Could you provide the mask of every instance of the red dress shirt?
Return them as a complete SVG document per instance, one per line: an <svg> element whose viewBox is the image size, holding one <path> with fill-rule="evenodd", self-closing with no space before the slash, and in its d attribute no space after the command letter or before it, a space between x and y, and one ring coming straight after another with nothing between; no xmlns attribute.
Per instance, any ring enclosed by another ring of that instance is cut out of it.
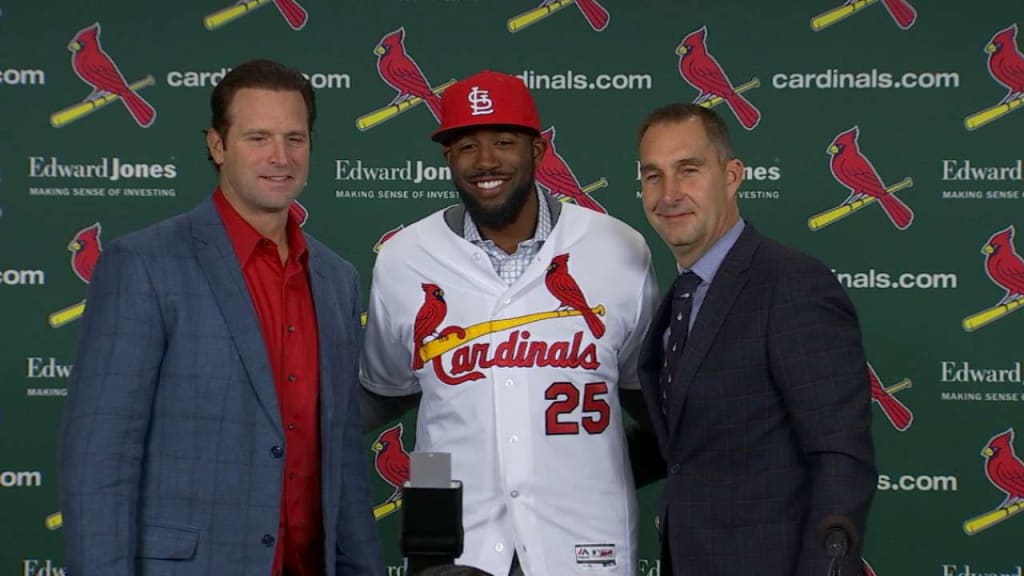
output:
<svg viewBox="0 0 1024 576"><path fill-rule="evenodd" d="M289 249L287 260L282 264L277 245L257 232L230 204L219 188L214 194L214 201L238 259L259 320L271 367L285 435L283 491L272 576L320 576L324 574L324 537L321 505L318 330L309 279L307 244L296 218L290 213L286 231Z"/></svg>

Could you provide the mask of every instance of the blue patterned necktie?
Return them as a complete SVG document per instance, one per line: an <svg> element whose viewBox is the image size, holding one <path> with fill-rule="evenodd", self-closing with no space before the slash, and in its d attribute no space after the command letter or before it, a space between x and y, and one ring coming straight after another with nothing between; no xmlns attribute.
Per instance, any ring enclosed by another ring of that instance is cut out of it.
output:
<svg viewBox="0 0 1024 576"><path fill-rule="evenodd" d="M662 394L662 415L667 415L673 388L673 376L684 351L688 335L693 301L696 289L701 282L701 278L691 271L686 271L678 276L673 286L673 296L671 308L671 317L668 327L668 334L660 378Z"/></svg>

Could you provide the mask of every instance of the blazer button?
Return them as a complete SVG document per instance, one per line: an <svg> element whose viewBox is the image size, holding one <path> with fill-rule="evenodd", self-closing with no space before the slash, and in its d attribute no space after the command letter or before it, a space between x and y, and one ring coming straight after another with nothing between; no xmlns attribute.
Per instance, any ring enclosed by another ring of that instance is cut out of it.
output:
<svg viewBox="0 0 1024 576"><path fill-rule="evenodd" d="M278 459L282 457L284 453L284 449L280 446L276 445L271 448L270 452L273 457Z"/></svg>
<svg viewBox="0 0 1024 576"><path fill-rule="evenodd" d="M264 534L261 540L262 544L266 547L270 547L274 545L275 541L275 538L269 534Z"/></svg>
<svg viewBox="0 0 1024 576"><path fill-rule="evenodd" d="M678 475L680 471L680 465L678 464L673 464L670 468L670 473L673 475Z"/></svg>

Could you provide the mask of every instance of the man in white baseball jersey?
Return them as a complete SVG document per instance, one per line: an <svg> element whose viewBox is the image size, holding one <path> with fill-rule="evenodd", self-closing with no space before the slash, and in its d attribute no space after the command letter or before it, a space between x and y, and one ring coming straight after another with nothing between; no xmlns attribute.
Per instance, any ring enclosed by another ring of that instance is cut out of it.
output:
<svg viewBox="0 0 1024 576"><path fill-rule="evenodd" d="M360 380L371 398L419 396L416 450L452 453L453 477L464 482L464 553L458 561L501 576L635 575L637 560L635 491L623 429L620 390L638 388L637 355L658 293L648 248L641 234L612 217L554 199L536 187L533 173L547 146L532 97L520 79L487 70L450 86L442 97L442 126L432 137L441 144L463 204L443 209L405 229L382 246L374 270Z"/></svg>

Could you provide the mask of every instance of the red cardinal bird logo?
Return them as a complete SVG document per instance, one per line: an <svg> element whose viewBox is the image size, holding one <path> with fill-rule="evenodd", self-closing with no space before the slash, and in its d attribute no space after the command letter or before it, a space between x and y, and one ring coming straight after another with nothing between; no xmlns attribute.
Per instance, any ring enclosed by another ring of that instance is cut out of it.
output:
<svg viewBox="0 0 1024 576"><path fill-rule="evenodd" d="M866 196L874 197L882 207L887 216L898 229L903 230L910 226L914 218L914 213L904 202L889 192L871 163L860 150L858 144L859 126L854 127L837 135L827 150L831 156L830 169L835 179L850 191L850 195L842 204L848 204Z"/></svg>
<svg viewBox="0 0 1024 576"><path fill-rule="evenodd" d="M548 144L535 173L537 181L552 194L568 198L580 206L602 213L608 212L587 193L583 190L575 174L556 150L554 142L556 130L553 126L542 132L542 135Z"/></svg>
<svg viewBox="0 0 1024 576"><path fill-rule="evenodd" d="M404 447L402 441L403 425L400 423L382 432L372 446L372 450L375 454L374 465L378 475L394 488L392 495L386 500L385 504L396 500L400 497L403 485L409 478L409 456Z"/></svg>
<svg viewBox="0 0 1024 576"><path fill-rule="evenodd" d="M982 249L983 253L987 255L985 265L988 276L994 283L1007 291L996 306L1024 297L1024 260L1016 251L1013 243L1014 227L1010 226L992 235Z"/></svg>
<svg viewBox="0 0 1024 576"><path fill-rule="evenodd" d="M897 430L904 431L910 427L913 419L913 414L904 404L893 395L895 391L886 390L873 367L868 362L867 366L870 383L871 399L880 406L886 417ZM897 384L894 388L901 385Z"/></svg>
<svg viewBox="0 0 1024 576"><path fill-rule="evenodd" d="M1006 498L999 507L1003 508L1024 499L1024 463L1016 456L1012 445L1014 430L1010 428L1004 432L992 437L981 453L986 457L986 474L990 482L1006 494Z"/></svg>
<svg viewBox="0 0 1024 576"><path fill-rule="evenodd" d="M75 72L83 81L92 86L93 90L83 101L95 100L109 94L116 94L125 105L131 115L138 125L145 127L151 126L157 116L154 108L145 100L129 87L119 69L110 57L101 47L99 39L101 29L98 22L79 31L68 45L68 49L72 52L72 66Z"/></svg>
<svg viewBox="0 0 1024 576"><path fill-rule="evenodd" d="M605 326L603 322L591 308L579 286L570 274L568 267L569 253L564 253L554 257L548 267L545 279L546 286L549 291L560 303L560 307L570 308L580 312L594 338L600 339L605 334Z"/></svg>
<svg viewBox="0 0 1024 576"><path fill-rule="evenodd" d="M425 296L424 301L416 315L414 323L413 369L417 370L423 367L423 362L420 356L420 350L426 338L432 335L437 336L437 330L447 313L447 306L444 296L444 291L438 285L424 282L421 286Z"/></svg>
<svg viewBox="0 0 1024 576"><path fill-rule="evenodd" d="M404 44L404 26L384 36L375 48L374 53L378 55L377 67L379 76L398 93L389 105L394 105L414 97L419 97L425 102L436 120L440 123L441 113L441 98L433 92L428 81L414 60L407 54Z"/></svg>
<svg viewBox="0 0 1024 576"><path fill-rule="evenodd" d="M989 56L987 65L991 76L999 83L1009 90L1000 102L1002 104L1024 97L1024 56L1018 48L1016 42L1018 26L1015 24L995 34L985 48Z"/></svg>
<svg viewBox="0 0 1024 576"><path fill-rule="evenodd" d="M760 112L742 95L736 91L725 72L714 57L707 51L706 44L707 27L705 26L686 36L675 51L680 56L679 67L682 77L692 86L701 92L693 103L700 104L716 96L722 98L733 112L737 119L744 128L751 130L757 126L761 117Z"/></svg>
<svg viewBox="0 0 1024 576"><path fill-rule="evenodd" d="M605 29L609 23L610 17L608 11L600 4L595 0L575 0L575 3L592 29L596 31L601 31ZM549 6L566 4L565 0L543 0L539 7L545 7Z"/></svg>
<svg viewBox="0 0 1024 576"><path fill-rule="evenodd" d="M875 3L877 0L846 0L843 4L811 19L811 29L819 31L844 19ZM917 12L906 0L881 0L890 15L900 28L904 30L909 29L916 22Z"/></svg>
<svg viewBox="0 0 1024 576"><path fill-rule="evenodd" d="M374 245L373 250L374 254L379 253L385 243L391 239L406 226L402 224L384 233L377 241Z"/></svg>
<svg viewBox="0 0 1024 576"><path fill-rule="evenodd" d="M82 229L77 233L67 247L71 254L71 266L75 274L84 282L89 284L93 271L102 252L102 248L100 240L101 226L99 222Z"/></svg>

